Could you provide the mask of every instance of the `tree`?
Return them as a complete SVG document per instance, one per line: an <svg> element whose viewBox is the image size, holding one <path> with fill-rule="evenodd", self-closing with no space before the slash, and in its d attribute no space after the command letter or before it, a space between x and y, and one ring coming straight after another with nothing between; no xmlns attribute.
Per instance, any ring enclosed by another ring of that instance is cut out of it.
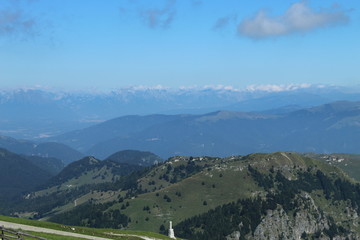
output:
<svg viewBox="0 0 360 240"><path fill-rule="evenodd" d="M165 233L166 231L165 226L162 224L159 229L160 231L160 233Z"/></svg>

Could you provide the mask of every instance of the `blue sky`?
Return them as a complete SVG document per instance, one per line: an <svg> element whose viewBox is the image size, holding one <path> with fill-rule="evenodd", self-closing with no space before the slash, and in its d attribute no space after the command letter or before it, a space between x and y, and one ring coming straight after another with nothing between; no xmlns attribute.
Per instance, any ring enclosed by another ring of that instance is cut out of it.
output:
<svg viewBox="0 0 360 240"><path fill-rule="evenodd" d="M97 89L106 90L137 85L152 86L161 85L167 87L215 85L230 85L240 89L250 85L322 84L337 85L352 85L359 84L360 60L360 1L356 0L339 1L243 0L61 0L0 0L0 88L31 87L38 86L63 89Z"/></svg>

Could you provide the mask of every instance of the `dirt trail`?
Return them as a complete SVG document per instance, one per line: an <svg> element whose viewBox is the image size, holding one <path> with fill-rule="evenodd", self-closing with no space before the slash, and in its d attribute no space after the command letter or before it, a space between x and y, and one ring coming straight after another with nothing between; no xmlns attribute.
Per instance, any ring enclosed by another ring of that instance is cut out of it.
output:
<svg viewBox="0 0 360 240"><path fill-rule="evenodd" d="M58 235L76 237L85 239L98 240L109 240L109 238L105 238L93 236L86 235L75 233L56 230L51 229L32 226L14 223L2 221L0 221L0 226L11 229L21 229L27 231L40 232L54 234ZM129 234L120 234L108 233L117 236L122 236L126 237L127 236L136 237L140 239L147 240L157 240L159 239Z"/></svg>
<svg viewBox="0 0 360 240"><path fill-rule="evenodd" d="M144 240L161 240L157 238L146 237L144 236L140 236L129 234L120 234L108 233L115 236L122 236L126 237L127 236L132 237L136 237L140 238Z"/></svg>
<svg viewBox="0 0 360 240"><path fill-rule="evenodd" d="M109 240L108 238L104 238L86 235L75 233L68 232L50 229L38 227L31 226L20 224L2 221L0 221L0 226L2 226L6 228L15 229L21 229L27 231L40 232L54 234L58 235L76 237L85 239L100 240Z"/></svg>

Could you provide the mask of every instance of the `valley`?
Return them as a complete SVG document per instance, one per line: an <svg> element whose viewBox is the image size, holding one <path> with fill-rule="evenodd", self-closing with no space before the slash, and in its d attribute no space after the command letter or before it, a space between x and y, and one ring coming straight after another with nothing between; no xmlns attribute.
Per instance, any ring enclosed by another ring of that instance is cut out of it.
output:
<svg viewBox="0 0 360 240"><path fill-rule="evenodd" d="M280 151L311 152L323 154L338 153L358 154L360 144L357 138L359 131L360 102L340 101L307 108L303 108L284 113L266 112L268 113L250 112L220 111L197 115L188 114L172 115L153 114L148 116L132 115L115 118L89 127L46 138L42 138L41 141L20 140L4 136L0 136L0 147L20 154L44 157L52 157L60 160L66 165L85 156L91 156L102 160L119 151L134 150L153 153L164 159L174 156L213 156L224 157L232 155L244 155L256 152L273 152Z"/></svg>

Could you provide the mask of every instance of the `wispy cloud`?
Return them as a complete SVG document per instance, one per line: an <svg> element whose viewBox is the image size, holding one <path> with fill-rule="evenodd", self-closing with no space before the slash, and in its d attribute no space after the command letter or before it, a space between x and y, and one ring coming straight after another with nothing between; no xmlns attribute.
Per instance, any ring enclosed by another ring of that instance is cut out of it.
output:
<svg viewBox="0 0 360 240"><path fill-rule="evenodd" d="M194 7L195 7L199 6L203 4L203 1L201 0L192 0L191 2Z"/></svg>
<svg viewBox="0 0 360 240"><path fill-rule="evenodd" d="M230 15L228 16L222 17L217 19L217 20L213 26L213 29L216 30L220 30L225 28L229 25L233 23L235 23L236 19L237 19L237 15Z"/></svg>
<svg viewBox="0 0 360 240"><path fill-rule="evenodd" d="M25 35L34 34L35 32L36 21L35 19L30 17L30 18L25 16L22 11L18 10L1 10L0 13L0 36L19 35Z"/></svg>
<svg viewBox="0 0 360 240"><path fill-rule="evenodd" d="M16 37L25 38L36 33L36 29L37 23L36 19L32 16L29 16L16 5L11 6L11 4L19 2L19 0L11 0L8 8L0 9L0 37Z"/></svg>
<svg viewBox="0 0 360 240"><path fill-rule="evenodd" d="M301 1L291 5L282 16L269 16L267 12L261 9L254 17L243 20L238 26L238 33L243 36L258 39L286 35L294 33L305 32L324 27L332 26L345 23L348 21L348 17L345 11L335 5L333 7L316 11L308 6L306 1Z"/></svg>
<svg viewBox="0 0 360 240"><path fill-rule="evenodd" d="M151 28L167 28L170 26L174 19L176 12L175 6L176 2L176 0L167 0L164 7L162 8L153 8L140 11L140 15L144 21L147 26Z"/></svg>

